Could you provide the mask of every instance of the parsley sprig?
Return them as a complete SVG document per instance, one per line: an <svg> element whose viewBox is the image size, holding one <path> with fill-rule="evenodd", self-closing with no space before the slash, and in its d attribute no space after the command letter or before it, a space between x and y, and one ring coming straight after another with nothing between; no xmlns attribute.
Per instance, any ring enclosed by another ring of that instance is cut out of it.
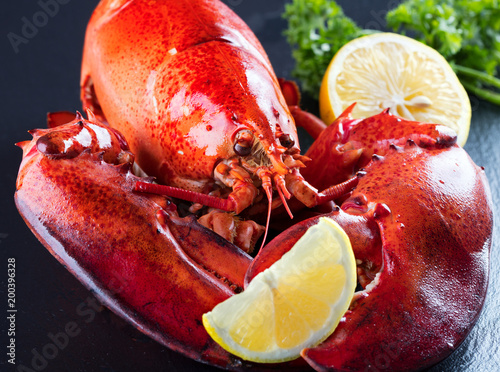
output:
<svg viewBox="0 0 500 372"><path fill-rule="evenodd" d="M333 1L317 0L294 0L290 3L285 5L285 10L283 17L288 20L288 29L283 33L292 47L292 54L296 62L293 74L301 82L302 90L317 99L323 75L335 53L346 43L369 32L359 28L354 21L345 15L341 7Z"/></svg>
<svg viewBox="0 0 500 372"><path fill-rule="evenodd" d="M500 68L500 15L499 0L406 0L394 9L387 13L386 20L388 27L395 31L413 37L437 50L446 58L457 74L465 88L477 96L500 106L500 80L498 76ZM360 29L351 18L346 16L336 2L331 0L294 0L285 7L284 18L288 20L288 28L284 33L293 49L293 54L296 64L293 75L300 80L304 91L317 98L323 75L331 59L342 46L353 39L377 31Z"/></svg>

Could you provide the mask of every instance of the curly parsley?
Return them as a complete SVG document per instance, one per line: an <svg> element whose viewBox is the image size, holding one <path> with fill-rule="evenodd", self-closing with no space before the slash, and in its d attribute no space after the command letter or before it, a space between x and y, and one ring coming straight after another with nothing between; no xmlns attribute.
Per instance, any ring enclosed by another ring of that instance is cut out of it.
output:
<svg viewBox="0 0 500 372"><path fill-rule="evenodd" d="M303 91L317 99L323 75L333 56L344 44L366 33L357 26L353 20L344 15L342 8L333 1L317 0L294 0L290 3L285 5L285 10L283 17L288 20L288 29L283 32L292 48L292 54L296 62L295 66L292 75L300 80Z"/></svg>
<svg viewBox="0 0 500 372"><path fill-rule="evenodd" d="M459 77L463 85L470 91L478 96L500 105L500 95L495 88L500 88L500 80L495 77L498 73L500 62L500 9L498 0L407 0L396 8L388 13L386 19L387 25L396 31L403 33L409 32L414 34L415 38L439 51L450 63Z"/></svg>
<svg viewBox="0 0 500 372"><path fill-rule="evenodd" d="M500 80L498 76L500 64L500 15L499 0L407 0L388 13L386 19L388 27L397 32L411 36L439 51L448 61L454 69L466 89L480 97L500 106ZM336 2L331 0L294 0L285 7L284 18L288 20L288 28L284 33L293 50L293 54L296 64L293 75L300 80L304 91L317 98L323 75L330 61L338 50L349 41L360 36L375 32L359 28L354 21L346 16Z"/></svg>

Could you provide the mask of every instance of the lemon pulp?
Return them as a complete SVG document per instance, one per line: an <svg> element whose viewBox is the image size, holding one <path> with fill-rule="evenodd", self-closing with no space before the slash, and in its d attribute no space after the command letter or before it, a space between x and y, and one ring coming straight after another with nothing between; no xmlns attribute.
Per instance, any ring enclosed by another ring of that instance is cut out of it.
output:
<svg viewBox="0 0 500 372"><path fill-rule="evenodd" d="M271 363L295 359L299 356L302 349L315 346L332 333L350 304L356 285L356 269L355 260L349 239L341 227L331 219L324 217L318 223L310 228L291 250L269 268L256 276L244 291L219 304L210 312L203 315L203 323L210 336L226 350L246 360Z"/></svg>
<svg viewBox="0 0 500 372"><path fill-rule="evenodd" d="M470 125L471 113L470 101L465 90L447 61L435 50L409 37L391 33L379 33L355 39L343 46L333 58L324 76L320 92L320 114L324 122L329 124L349 106L354 102L357 102L352 114L354 118L363 118L377 114L387 107L394 114L410 120L447 125L457 132L458 142L462 147L467 139Z"/></svg>

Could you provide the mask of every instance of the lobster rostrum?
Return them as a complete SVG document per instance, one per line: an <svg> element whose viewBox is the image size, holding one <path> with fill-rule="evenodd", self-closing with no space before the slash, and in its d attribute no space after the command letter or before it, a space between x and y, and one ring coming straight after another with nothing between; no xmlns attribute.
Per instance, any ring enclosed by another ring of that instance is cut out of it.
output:
<svg viewBox="0 0 500 372"><path fill-rule="evenodd" d="M31 131L34 139L17 144L24 150L17 182L16 204L25 221L45 247L110 309L162 344L196 360L232 370L307 369L307 363L318 370L417 370L430 366L447 356L463 341L479 315L486 293L493 220L490 193L484 173L456 143L456 135L444 126L407 121L385 112L367 119L351 119L349 109L326 129L317 118L294 107L296 91L276 78L267 57L250 29L228 8L217 0L184 1L104 0L97 7L87 31L82 72L82 98L88 119L61 114L49 116L50 128ZM256 365L227 353L209 337L201 323L202 314L243 288L254 276L280 258L309 227L325 214L339 223L350 237L357 262L360 288L336 331L318 347L302 351L302 358L284 365ZM255 259L247 254L264 229L253 221L265 210L282 205L294 210L294 220L273 212L272 225L290 226L260 250ZM303 125L318 137L304 157L300 152L295 124Z"/></svg>

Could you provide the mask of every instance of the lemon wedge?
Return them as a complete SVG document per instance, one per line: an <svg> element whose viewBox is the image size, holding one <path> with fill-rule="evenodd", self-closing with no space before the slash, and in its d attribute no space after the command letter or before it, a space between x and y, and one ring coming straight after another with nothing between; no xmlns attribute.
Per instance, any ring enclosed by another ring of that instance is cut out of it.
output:
<svg viewBox="0 0 500 372"><path fill-rule="evenodd" d="M203 315L203 323L210 336L227 351L249 361L268 363L280 362L296 359L304 348L313 347L328 337L336 328L341 318L348 308L356 286L356 268L354 254L348 237L342 228L332 219L322 217L317 224L308 229L292 248L269 268L256 276L242 293L233 296L218 305L210 312Z"/></svg>
<svg viewBox="0 0 500 372"><path fill-rule="evenodd" d="M342 47L333 58L324 76L320 92L320 114L323 121L329 124L353 103L358 102L351 115L355 118L363 118L380 113L383 109L390 108L391 113L407 119L423 122L442 124L452 128L458 135L457 144L464 145L468 137L471 115L471 107L468 95L449 64L437 51L411 38L393 33L378 33L353 40Z"/></svg>

